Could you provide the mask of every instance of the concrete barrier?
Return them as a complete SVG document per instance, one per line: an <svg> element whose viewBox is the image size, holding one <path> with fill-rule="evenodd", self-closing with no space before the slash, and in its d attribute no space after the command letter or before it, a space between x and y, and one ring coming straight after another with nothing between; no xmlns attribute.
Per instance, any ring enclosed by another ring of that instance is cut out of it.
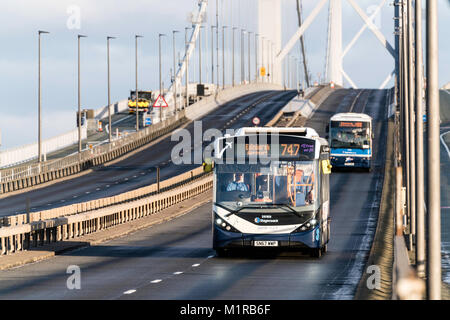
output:
<svg viewBox="0 0 450 320"><path fill-rule="evenodd" d="M102 208L90 208L86 212L72 215L53 217L49 216L44 219L23 224L0 228L0 255L10 254L53 242L74 239L80 236L106 229L111 227L154 214L178 203L198 195L212 188L213 182L212 176L208 175L187 185L176 188L172 190L129 202Z"/></svg>
<svg viewBox="0 0 450 320"><path fill-rule="evenodd" d="M38 157L38 142L10 149L0 152L0 168L5 168L39 158ZM78 129L74 129L66 133L42 141L42 154L44 155L72 145L78 141ZM87 135L87 127L83 126L81 131L82 139L86 139ZM1 172L5 170L0 170L0 181L2 176Z"/></svg>
<svg viewBox="0 0 450 320"><path fill-rule="evenodd" d="M157 183L153 184L114 196L102 198L85 202L55 208L41 211L7 216L0 219L0 227L4 227L30 223L42 220L51 219L59 217L77 214L94 209L102 208L138 199L157 193ZM200 167L162 181L160 183L160 192L164 192L183 185L190 183L199 179L204 176L203 167Z"/></svg>

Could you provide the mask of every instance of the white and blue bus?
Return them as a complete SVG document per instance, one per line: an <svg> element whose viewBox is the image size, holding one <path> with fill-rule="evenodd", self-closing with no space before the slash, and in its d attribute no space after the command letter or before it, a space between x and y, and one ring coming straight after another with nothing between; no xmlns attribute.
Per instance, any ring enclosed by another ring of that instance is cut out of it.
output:
<svg viewBox="0 0 450 320"><path fill-rule="evenodd" d="M329 125L329 141L331 150L330 154L330 158L333 168L341 168L345 167L364 168L370 171L371 167L372 151L372 118L366 114L358 113L340 113L331 117Z"/></svg>
<svg viewBox="0 0 450 320"><path fill-rule="evenodd" d="M329 193L329 175L331 171L328 142L324 139L319 137L315 130L308 128L240 128L235 135L216 139L214 147L214 177L212 218L213 232L213 247L220 257L235 249L250 248L275 248L308 251L312 256L319 257L327 250L327 244L330 238Z"/></svg>

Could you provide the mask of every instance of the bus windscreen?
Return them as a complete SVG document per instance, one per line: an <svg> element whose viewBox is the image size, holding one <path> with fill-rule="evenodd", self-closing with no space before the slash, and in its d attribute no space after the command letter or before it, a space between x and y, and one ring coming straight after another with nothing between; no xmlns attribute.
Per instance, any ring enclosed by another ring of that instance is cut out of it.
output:
<svg viewBox="0 0 450 320"><path fill-rule="evenodd" d="M339 148L362 149L368 149L370 146L370 123L361 121L332 121L331 124L330 134L331 138L331 148Z"/></svg>

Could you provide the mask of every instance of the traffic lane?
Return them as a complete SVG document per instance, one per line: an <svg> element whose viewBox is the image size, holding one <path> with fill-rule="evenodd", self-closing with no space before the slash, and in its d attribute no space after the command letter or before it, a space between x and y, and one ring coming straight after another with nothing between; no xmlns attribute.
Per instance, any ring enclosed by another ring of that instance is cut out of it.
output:
<svg viewBox="0 0 450 320"><path fill-rule="evenodd" d="M140 152L111 166L94 168L92 173L45 187L2 199L0 203L0 216L24 212L28 198L32 212L58 207L83 201L87 201L104 197L111 196L156 182L156 166L161 166L161 179L195 168L199 165L175 166L170 162L170 150L178 142L171 142L169 137ZM203 129L214 127L221 129L228 127L237 128L251 123L251 118L256 115L260 116L263 124L270 120L276 113L283 106L294 96L294 92L269 92L256 93L245 96L223 105L203 118ZM275 94L268 102L251 107L251 105L265 96L269 96ZM191 134L195 124L191 123L186 128ZM246 113L241 112L248 108Z"/></svg>
<svg viewBox="0 0 450 320"><path fill-rule="evenodd" d="M313 258L299 252L246 253L229 258L211 258L206 260L198 266L190 268L179 277L169 277L158 283L145 283L139 287L133 295L121 295L121 299L179 299L183 300L194 299L254 300L267 299L297 300L302 299L352 299L361 274L359 268L364 265L355 264L356 258L362 251L365 255L369 248L359 248L367 227L362 221L366 220L365 211L358 208L365 208L366 201L370 201L373 196L372 187L364 190L359 186L361 178L342 175L333 179L333 190L336 185L336 179L356 187L347 193L343 193L337 196L342 202L336 203L332 201L331 209L333 213L331 232L332 239L329 246L329 252L320 259ZM210 220L211 208L209 204L196 211L204 210L205 219ZM211 230L203 237L211 239ZM352 198L351 192L359 197Z"/></svg>
<svg viewBox="0 0 450 320"><path fill-rule="evenodd" d="M364 269L376 227L383 178L384 147L386 136L385 107L386 92L376 92L375 96L371 95L366 106L368 111L374 118L375 144L374 170L370 173L355 172L331 174L331 202L330 209L332 221L329 251L322 259L314 259L307 256L286 253L266 256L250 255L232 258L212 258L185 275L182 280L173 278L157 284L149 284L136 291L132 296L125 295L121 298L144 299L294 299L352 299Z"/></svg>
<svg viewBox="0 0 450 320"><path fill-rule="evenodd" d="M355 258L353 250L345 251L344 249L352 248L359 242L353 238L362 230L358 223L359 219L357 209L365 203L359 203L364 197L337 200L355 205L353 210L347 208L336 209L332 199L333 224L331 229L333 240L343 251L339 251L330 242L330 252L322 260L312 259L307 256L282 257L266 256L250 258L246 257L227 259L209 258L211 251L211 205L206 205L181 218L159 225L166 228L164 233L171 236L180 232L185 235L178 239L174 239L173 244L179 254L193 252L185 247L187 240L193 238L194 242L188 246L194 250L206 250L194 259L202 259L183 264L185 258L180 262L173 263L171 258L165 272L156 274L152 273L146 278L140 278L137 284L126 280L127 285L121 285L121 279L128 274L135 274L135 270L147 255L157 255L154 251L140 252L142 257L119 266L103 259L109 255L104 248L98 252L87 253L91 248L76 251L70 254L77 257L65 261L59 272L47 273L38 279L31 277L23 282L14 280L1 292L9 297L19 291L24 290L20 296L35 297L62 296L57 294L59 286L63 286L65 264L84 263L80 256L84 259L94 257L90 265L84 265L82 269L92 285L92 291L86 292L82 296L97 298L103 298L112 292L114 297L123 298L169 298L198 299L204 291L203 298L211 299L220 298L240 299L263 298L277 299L328 298L341 289L343 281L348 281L348 272L341 272L346 267L352 267ZM135 255L136 249L131 239L127 236L117 249L122 255L118 260ZM342 175L339 180L348 179L337 183L332 179L332 192L335 192L336 184L342 189L342 184L360 187L361 182L357 175ZM143 241L144 247L154 248L152 241L162 236L153 234ZM28 283L40 282L33 291L27 294ZM144 261L143 270L158 270L158 268ZM92 273L98 265L105 265L104 269L96 275ZM42 262L42 270L51 269L45 265L61 257ZM187 267L183 273L173 274L183 266ZM170 252L169 248L161 248L156 252ZM358 226L358 232L353 231L355 222ZM345 216L352 213L356 214L354 218ZM156 231L155 227L142 232ZM165 261L158 261L158 265L165 265ZM29 274L23 271L15 278L20 278L20 274ZM341 219L336 213L345 214ZM114 280L114 274L122 275ZM335 220L342 221L342 227ZM156 280L163 280L156 283L151 283ZM131 289L136 291L128 295ZM190 218L195 220L189 224ZM198 215L200 219L193 219ZM182 224L175 225L176 221ZM101 280L106 277L106 281Z"/></svg>
<svg viewBox="0 0 450 320"><path fill-rule="evenodd" d="M441 224L442 256L442 278L445 283L450 284L450 212L450 175L447 173L450 172L450 154L448 154L447 150L441 142L441 151L440 155L441 163L441 173L440 177L441 181ZM445 129L441 129L441 134L448 132L450 128ZM450 149L450 144L444 140L444 141Z"/></svg>
<svg viewBox="0 0 450 320"><path fill-rule="evenodd" d="M126 237L109 241L105 244L76 250L47 260L13 269L0 271L0 299L117 299L129 290L136 289L155 280L164 280L188 272L193 265L200 264L213 255L209 235L211 231L210 214L211 205L208 205L209 212L205 217L206 210L182 216L167 223L159 224L147 229L136 232ZM81 274L81 290L70 290L67 286L67 279L71 276L67 272L68 266L78 266Z"/></svg>
<svg viewBox="0 0 450 320"><path fill-rule="evenodd" d="M440 131L441 140L440 143L441 147L440 152L441 167L440 169L441 175L440 174L441 183L441 236L442 244L441 248L442 252L442 276L443 282L450 284L450 203L450 173L450 151L449 153L450 145L450 92L445 90L440 90L440 112L442 121Z"/></svg>

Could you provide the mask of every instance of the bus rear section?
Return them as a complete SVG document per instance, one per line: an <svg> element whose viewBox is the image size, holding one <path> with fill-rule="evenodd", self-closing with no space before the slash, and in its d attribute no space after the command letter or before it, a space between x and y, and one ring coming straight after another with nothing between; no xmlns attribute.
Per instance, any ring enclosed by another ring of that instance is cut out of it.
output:
<svg viewBox="0 0 450 320"><path fill-rule="evenodd" d="M333 116L330 120L328 128L329 130L330 158L333 168L363 168L370 171L371 167L372 153L372 142L373 138L372 127L372 118L366 114L352 113L341 113Z"/></svg>
<svg viewBox="0 0 450 320"><path fill-rule="evenodd" d="M214 159L214 193L212 214L213 236L213 247L219 256L236 249L255 249L272 248L306 250L314 256L321 256L326 250L330 236L329 201L329 174L330 170L328 144L325 139L320 139L312 129L292 128L288 131L275 134L270 129L280 131L280 128L250 128L239 136L217 139L215 148L216 152ZM307 134L316 136L307 138ZM258 157L252 160L252 156Z"/></svg>

